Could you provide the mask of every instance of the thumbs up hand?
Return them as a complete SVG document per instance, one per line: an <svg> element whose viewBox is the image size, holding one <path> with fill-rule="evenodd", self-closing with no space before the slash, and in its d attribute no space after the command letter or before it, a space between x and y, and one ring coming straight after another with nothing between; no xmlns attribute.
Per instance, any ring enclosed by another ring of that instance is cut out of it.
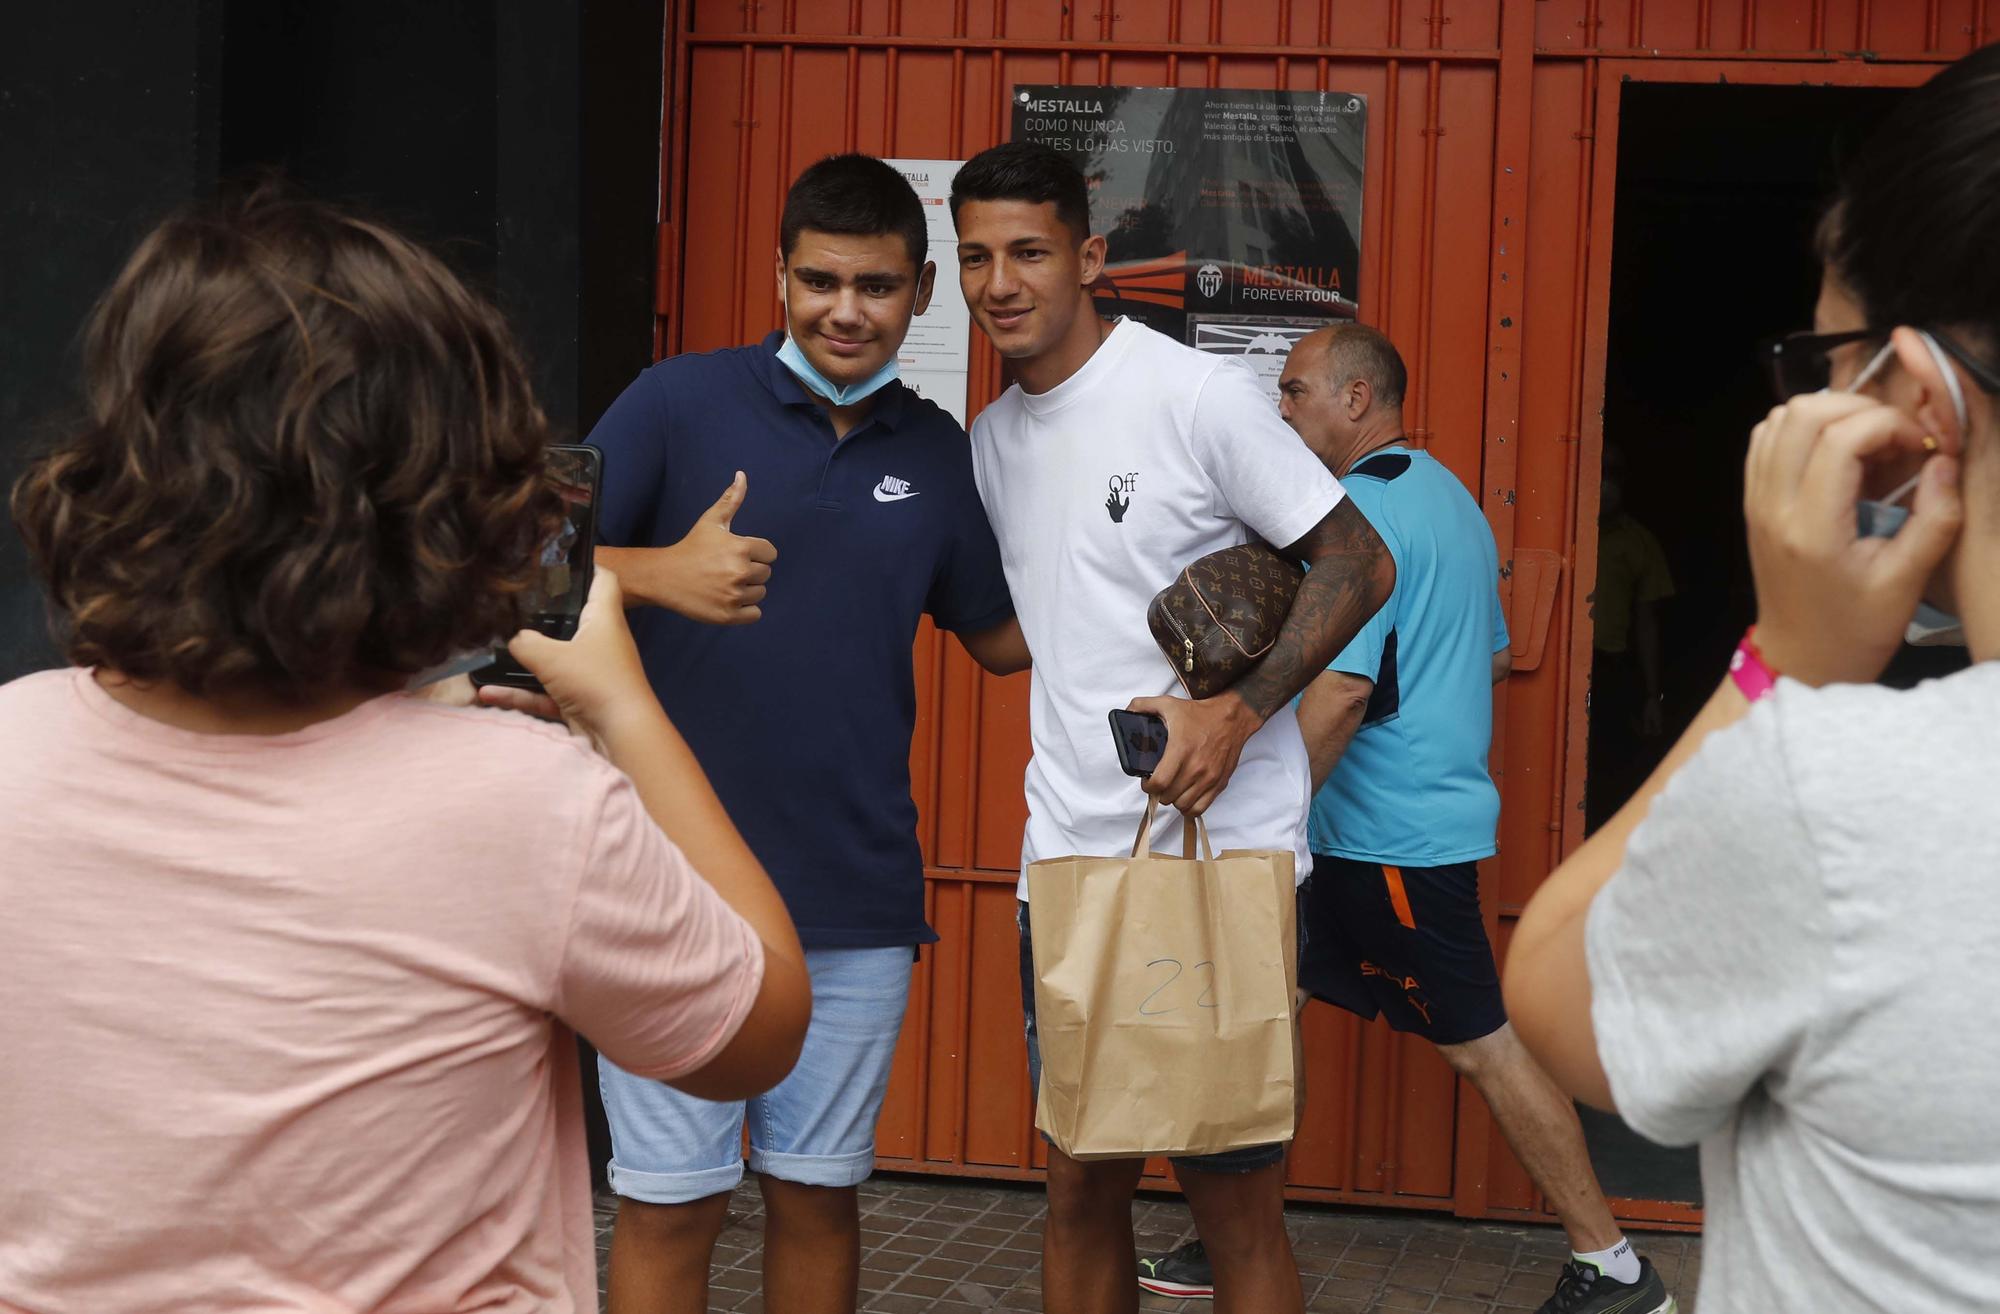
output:
<svg viewBox="0 0 2000 1314"><path fill-rule="evenodd" d="M671 608L692 619L712 624L735 625L752 623L761 618L761 605L778 551L767 539L735 535L731 525L747 494L747 476L738 470L728 489L698 518L681 542L662 550L669 559L668 575L672 582L663 601Z"/></svg>

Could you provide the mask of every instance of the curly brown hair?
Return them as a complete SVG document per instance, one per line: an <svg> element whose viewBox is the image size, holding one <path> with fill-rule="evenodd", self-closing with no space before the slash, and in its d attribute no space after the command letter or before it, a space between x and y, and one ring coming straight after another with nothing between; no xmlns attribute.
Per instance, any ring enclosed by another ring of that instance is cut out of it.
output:
<svg viewBox="0 0 2000 1314"><path fill-rule="evenodd" d="M383 225L268 186L169 218L149 234L94 309L85 335L83 421L28 468L12 489L11 512L48 591L53 628L72 663L105 666L141 682L170 681L198 697L251 693L296 700L341 687L384 687L519 628L539 546L561 517L544 473L548 426L503 318L427 251Z"/></svg>

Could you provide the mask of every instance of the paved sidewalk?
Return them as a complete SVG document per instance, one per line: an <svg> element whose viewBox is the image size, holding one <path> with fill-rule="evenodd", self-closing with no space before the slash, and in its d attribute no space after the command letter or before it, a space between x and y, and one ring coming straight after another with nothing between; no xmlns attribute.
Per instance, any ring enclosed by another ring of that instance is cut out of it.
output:
<svg viewBox="0 0 2000 1314"><path fill-rule="evenodd" d="M1568 1250L1558 1229L1456 1222L1432 1215L1296 1206L1288 1211L1289 1228L1305 1283L1308 1310L1333 1314L1392 1311L1402 1314L1501 1314L1534 1309L1549 1296ZM862 1310L896 1314L1040 1310L1040 1231L1045 1198L1040 1188L878 1176L862 1187ZM710 1310L761 1313L760 1282L762 1207L753 1182L738 1189L717 1251ZM1635 1238L1675 1291L1684 1314L1691 1314L1700 1256L1699 1237L1661 1233ZM1178 1199L1143 1197L1133 1207L1141 1253L1169 1249L1193 1235L1188 1210ZM1140 1304L1145 1311L1208 1311L1209 1303L1146 1296ZM601 1198L597 1214L600 1262L609 1239L613 1202Z"/></svg>

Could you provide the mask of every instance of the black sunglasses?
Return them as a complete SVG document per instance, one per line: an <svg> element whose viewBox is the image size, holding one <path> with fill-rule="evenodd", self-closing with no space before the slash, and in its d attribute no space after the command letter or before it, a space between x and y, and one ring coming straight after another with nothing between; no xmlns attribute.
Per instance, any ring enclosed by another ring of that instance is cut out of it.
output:
<svg viewBox="0 0 2000 1314"><path fill-rule="evenodd" d="M1877 327L1834 333L1796 332L1762 342L1759 349L1769 368L1774 388L1780 401L1829 387L1831 378L1831 352L1840 346L1863 341L1887 341L1889 330ZM1941 349L1967 371L1985 392L2000 395L2000 375L1942 332L1925 330Z"/></svg>

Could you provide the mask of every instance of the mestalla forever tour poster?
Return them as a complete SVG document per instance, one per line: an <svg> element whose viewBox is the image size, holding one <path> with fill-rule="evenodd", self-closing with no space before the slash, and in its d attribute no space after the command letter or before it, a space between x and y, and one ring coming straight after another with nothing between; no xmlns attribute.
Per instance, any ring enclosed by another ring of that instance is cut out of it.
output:
<svg viewBox="0 0 2000 1314"><path fill-rule="evenodd" d="M1093 228L1108 240L1108 267L1096 290L1104 313L1129 315L1203 350L1245 358L1273 387L1290 344L1315 326L1356 316L1367 104L1363 96L1341 92L1026 85L1013 89L1013 139L1040 142L1068 156L1083 170L1091 190Z"/></svg>

